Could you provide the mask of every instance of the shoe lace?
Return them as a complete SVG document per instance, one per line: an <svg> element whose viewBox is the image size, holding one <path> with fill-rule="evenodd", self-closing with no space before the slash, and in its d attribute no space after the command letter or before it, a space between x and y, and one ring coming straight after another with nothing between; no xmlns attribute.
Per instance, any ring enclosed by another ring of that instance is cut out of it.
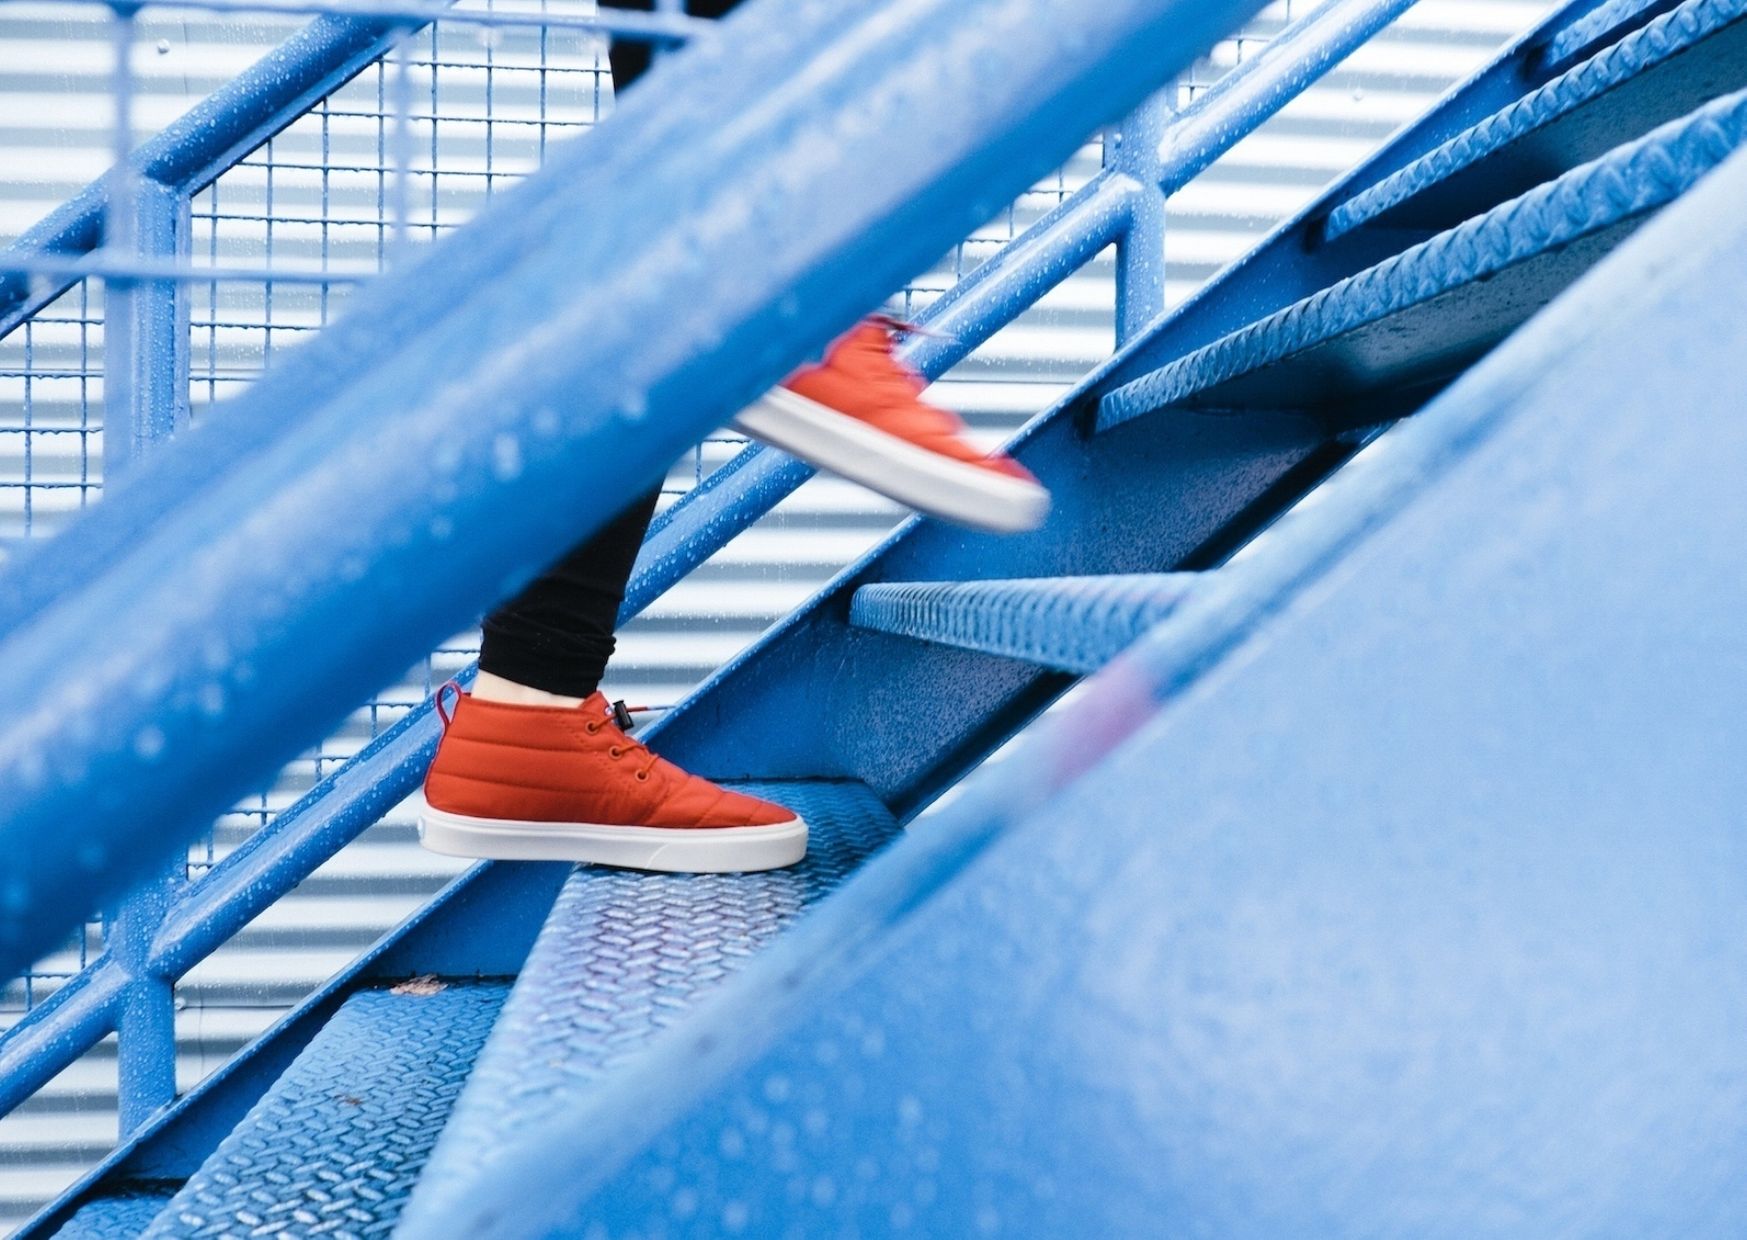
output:
<svg viewBox="0 0 1747 1240"><path fill-rule="evenodd" d="M647 781L661 761L660 757L649 750L647 746L629 736L613 722L603 719L585 724L585 730L594 735L604 728L610 729L619 739L608 748L609 756L616 761L629 753L641 753L649 760L632 773L639 782Z"/></svg>

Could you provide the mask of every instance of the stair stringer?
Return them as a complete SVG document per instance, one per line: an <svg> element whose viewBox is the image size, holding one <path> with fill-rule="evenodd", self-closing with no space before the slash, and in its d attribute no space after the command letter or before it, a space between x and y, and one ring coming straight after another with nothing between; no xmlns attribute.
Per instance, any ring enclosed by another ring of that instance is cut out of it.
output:
<svg viewBox="0 0 1747 1240"><path fill-rule="evenodd" d="M551 1128L524 1136L525 1158L451 1223L482 1238L593 1226L609 1234L869 1232L1071 1235L1734 1235L1745 1222L1738 1186L1747 1165L1747 962L1742 693L1747 687L1747 579L1740 562L1747 438L1735 396L1747 382L1747 291L1734 276L1747 256L1747 157L1736 156L1354 468L1089 684L1084 697L843 889L834 902L648 1057Z"/></svg>

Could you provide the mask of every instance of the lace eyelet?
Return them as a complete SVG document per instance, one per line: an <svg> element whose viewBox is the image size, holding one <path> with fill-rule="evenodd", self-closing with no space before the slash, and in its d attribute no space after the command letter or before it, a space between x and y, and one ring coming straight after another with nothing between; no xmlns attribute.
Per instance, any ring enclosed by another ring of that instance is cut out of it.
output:
<svg viewBox="0 0 1747 1240"><path fill-rule="evenodd" d="M609 748L609 753L610 757L616 760L622 757L625 751L622 747L615 745Z"/></svg>
<svg viewBox="0 0 1747 1240"><path fill-rule="evenodd" d="M636 779L640 782L647 782L649 778L649 772L640 770L636 774Z"/></svg>
<svg viewBox="0 0 1747 1240"><path fill-rule="evenodd" d="M585 724L585 732L590 735L597 734L601 729L600 723L591 722Z"/></svg>

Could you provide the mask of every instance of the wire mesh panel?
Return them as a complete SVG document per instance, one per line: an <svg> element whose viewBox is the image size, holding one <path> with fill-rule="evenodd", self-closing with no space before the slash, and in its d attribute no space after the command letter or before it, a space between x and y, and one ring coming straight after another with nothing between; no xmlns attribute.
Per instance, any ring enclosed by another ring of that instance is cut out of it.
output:
<svg viewBox="0 0 1747 1240"><path fill-rule="evenodd" d="M101 297L92 295L92 281L82 281L0 343L0 553L28 537L54 531L70 516L93 500L101 484L102 436L102 336Z"/></svg>

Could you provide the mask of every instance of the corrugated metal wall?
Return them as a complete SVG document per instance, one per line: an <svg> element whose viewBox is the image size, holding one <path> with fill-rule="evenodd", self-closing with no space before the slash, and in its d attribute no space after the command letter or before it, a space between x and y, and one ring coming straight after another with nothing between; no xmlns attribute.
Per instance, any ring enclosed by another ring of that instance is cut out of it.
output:
<svg viewBox="0 0 1747 1240"><path fill-rule="evenodd" d="M1416 11L1173 200L1167 259L1172 303L1180 300L1285 215L1546 10L1547 0L1425 0ZM491 191L538 164L545 145L583 129L612 108L603 55L584 35L447 28L418 40L405 81L414 102L405 215L413 242L467 218ZM394 247L392 70L372 69L195 202L195 250L202 261L375 268ZM180 986L181 1081L191 1085L460 868L418 849L403 805ZM669 704L884 533L902 514L858 489L826 477L812 482L628 627L607 690L639 704ZM0 240L16 235L108 166L110 48L101 10L63 3L0 4ZM101 286L68 293L34 326L0 343L0 553L23 536L42 537L101 492ZM934 399L963 411L991 441L1012 432L1111 351L1113 283L1107 260L1070 281L936 385ZM103 1154L115 1137L113 1048L102 1047L0 1126L0 1231ZM345 285L193 285L191 394L196 415L343 307ZM251 62L296 25L272 18L246 24L146 11L134 53L139 131L152 132ZM191 876L266 820L470 657L466 634L361 709L342 731L223 822L190 856ZM921 306L1097 170L1097 142L899 295L897 309ZM74 947L4 992L1 1027L80 963ZM1288 6L1276 4L1245 39L1222 45L1193 79L1205 83L1277 29ZM676 496L737 448L724 439L677 463L668 485Z"/></svg>

